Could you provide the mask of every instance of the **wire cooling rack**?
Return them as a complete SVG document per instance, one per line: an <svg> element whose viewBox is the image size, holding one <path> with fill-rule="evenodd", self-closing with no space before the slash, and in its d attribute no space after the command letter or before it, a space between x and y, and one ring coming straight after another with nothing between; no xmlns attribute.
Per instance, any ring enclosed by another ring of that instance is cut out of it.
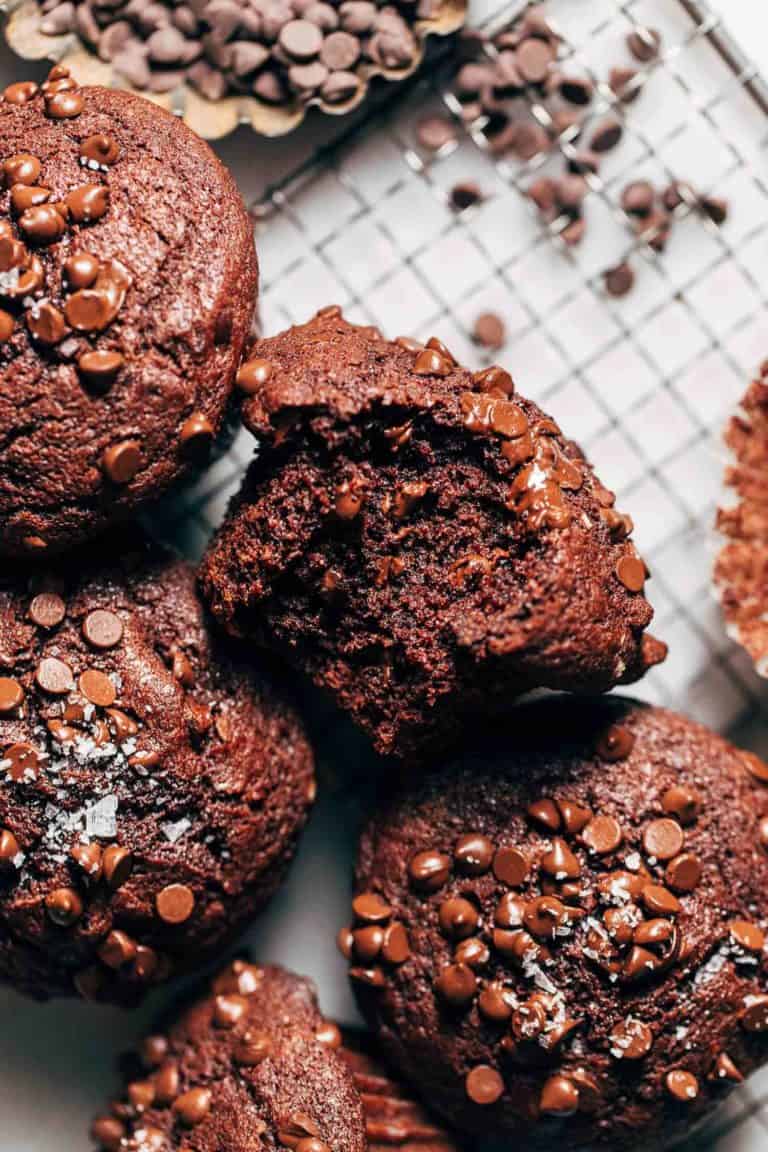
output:
<svg viewBox="0 0 768 1152"><path fill-rule="evenodd" d="M470 366L489 362L470 339L475 317L488 309L504 317L509 343L496 357L511 369L520 391L541 403L583 447L636 523L635 538L653 574L648 593L656 609L655 631L670 643L670 656L636 691L645 698L681 708L724 730L754 706L763 689L743 656L728 642L710 589L711 527L722 469L716 441L723 421L767 351L765 269L768 259L768 95L758 74L738 55L709 5L676 0L553 0L543 7L563 37L560 60L565 71L590 75L597 85L589 122L615 115L625 124L622 144L606 156L585 200L586 234L581 246L568 249L555 228L543 227L524 191L536 176L557 169L577 145L566 131L554 152L526 163L492 156L478 123L466 125L456 118L457 140L435 156L418 147L416 125L430 113L453 116L459 111L449 83L454 65L441 64L402 98L286 174L254 207L263 278L260 322L267 333L304 320L329 301L342 304L350 318L379 325L387 335L439 336ZM681 205L667 251L660 256L638 240L620 204L621 189L631 179L648 179L661 187L678 178L730 201L729 220L720 228ZM190 514L181 527L186 547L199 550L253 452L253 441L247 435L186 499ZM664 38L660 59L644 67L642 95L631 105L620 105L605 81L611 66L632 63L624 39L635 26L657 27ZM637 281L630 295L618 301L605 295L602 272L629 256ZM454 183L477 181L486 197L482 204L457 213L448 199ZM527 6L516 4L482 14L484 27L498 28ZM546 125L549 116L542 104L531 103L531 114Z"/></svg>
<svg viewBox="0 0 768 1152"><path fill-rule="evenodd" d="M478 368L491 361L470 339L476 315L491 310L505 319L508 345L493 357L512 369L519 390L552 412L570 437L579 441L636 525L635 538L654 576L647 589L656 611L654 631L670 644L669 659L631 692L689 713L724 731L754 714L767 690L726 635L710 585L713 515L721 484L720 430L758 362L767 355L765 269L768 265L768 94L761 77L730 40L712 7L689 0L552 0L543 7L562 36L563 70L591 76L597 86L590 121L616 115L625 126L622 144L603 158L599 176L589 178L584 242L568 248L554 227L543 226L524 191L536 176L561 169L575 142L566 131L551 154L525 163L492 155L478 124L462 124L450 83L456 64L442 61L395 103L377 111L333 144L295 159L281 152L275 161L283 173L253 206L262 271L261 328L271 334L332 302L342 304L349 319L379 325L387 335L440 336L465 363ZM626 182L648 178L660 188L679 178L729 201L729 218L721 228L681 205L666 252L658 254L639 241L619 201ZM229 452L188 492L168 506L165 527L190 554L200 552L254 452L254 441L242 432ZM689 1151L754 1152L768 1148L768 1073L735 1092L707 1136L698 1136ZM633 65L624 40L637 25L660 30L664 50L644 69L641 97L629 106L618 104L605 79L614 65ZM417 124L432 113L456 118L457 140L433 156L419 147ZM605 294L602 272L629 257L637 278L632 293L619 301ZM488 0L472 19L495 31L524 10L524 2L493 9ZM481 185L484 202L459 213L451 206L450 188L468 180ZM533 101L530 113L546 127L549 114Z"/></svg>

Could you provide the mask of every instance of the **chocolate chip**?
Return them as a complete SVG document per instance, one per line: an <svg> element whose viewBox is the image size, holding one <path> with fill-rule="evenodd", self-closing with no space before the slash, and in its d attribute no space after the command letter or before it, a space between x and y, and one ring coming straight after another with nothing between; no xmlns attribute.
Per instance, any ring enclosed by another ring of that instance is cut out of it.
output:
<svg viewBox="0 0 768 1152"><path fill-rule="evenodd" d="M476 182L470 181L456 183L451 189L450 194L450 204L458 211L463 211L481 202L484 198L481 187Z"/></svg>
<svg viewBox="0 0 768 1152"><path fill-rule="evenodd" d="M641 1059L649 1053L653 1044L653 1034L649 1026L642 1021L632 1017L628 1017L614 1028L610 1037L612 1055L617 1059L624 1059L632 1061Z"/></svg>
<svg viewBox="0 0 768 1152"><path fill-rule="evenodd" d="M183 455L188 459L198 462L204 461L210 451L214 436L214 428L207 416L200 412L194 412L186 419L180 431L180 442Z"/></svg>
<svg viewBox="0 0 768 1152"><path fill-rule="evenodd" d="M515 55L516 67L526 82L536 84L541 83L546 77L553 62L556 57L556 51L553 45L547 41L531 38L523 41L516 50Z"/></svg>
<svg viewBox="0 0 768 1152"><path fill-rule="evenodd" d="M609 762L615 762L627 758L633 749L635 741L633 734L629 729L621 725L611 725L601 736L596 747L596 751L599 757Z"/></svg>
<svg viewBox="0 0 768 1152"><path fill-rule="evenodd" d="M202 1121L207 1115L210 1110L212 1095L211 1089L193 1088L177 1098L173 1104L173 1111L182 1123L188 1127L193 1127Z"/></svg>
<svg viewBox="0 0 768 1152"><path fill-rule="evenodd" d="M35 624L46 629L56 628L63 620L66 612L66 605L61 596L53 592L40 592L30 602L29 613L30 617Z"/></svg>
<svg viewBox="0 0 768 1152"><path fill-rule="evenodd" d="M618 99L624 103L630 103L636 100L641 90L641 85L636 82L638 74L635 69L623 67L615 67L610 70L608 81L610 87Z"/></svg>
<svg viewBox="0 0 768 1152"><path fill-rule="evenodd" d="M124 358L120 353L105 351L90 351L82 354L79 358L77 363L78 371L82 380L92 387L101 390L107 389L117 378L124 363Z"/></svg>
<svg viewBox="0 0 768 1152"><path fill-rule="evenodd" d="M594 94L594 87L589 77L573 76L562 76L558 78L557 89L561 97L570 103L579 106L584 106L590 103Z"/></svg>
<svg viewBox="0 0 768 1152"><path fill-rule="evenodd" d="M666 1074L665 1083L667 1090L677 1102L688 1104L692 1102L698 1097L700 1089L697 1078L691 1073L682 1069L674 1069Z"/></svg>
<svg viewBox="0 0 768 1152"><path fill-rule="evenodd" d="M0 677L0 715L9 713L14 711L22 704L24 697L24 691L21 684L15 678L7 677Z"/></svg>
<svg viewBox="0 0 768 1152"><path fill-rule="evenodd" d="M558 807L552 799L545 798L528 804L527 814L530 818L551 832L559 830L561 826L561 815Z"/></svg>
<svg viewBox="0 0 768 1152"><path fill-rule="evenodd" d="M502 847L496 853L493 859L493 867L494 875L502 882L514 887L521 886L525 881L529 873L530 865L526 855L519 849L515 847Z"/></svg>
<svg viewBox="0 0 768 1152"><path fill-rule="evenodd" d="M173 884L164 888L157 894L155 902L158 914L165 923L176 925L183 923L191 916L194 909L195 902L194 893L184 884Z"/></svg>
<svg viewBox="0 0 768 1152"><path fill-rule="evenodd" d="M768 995L757 995L747 997L745 1007L740 1020L742 1026L747 1032L760 1034L768 1032Z"/></svg>
<svg viewBox="0 0 768 1152"><path fill-rule="evenodd" d="M623 133L623 127L619 121L612 119L606 119L594 129L590 139L590 149L599 155L609 151L616 147L622 139Z"/></svg>
<svg viewBox="0 0 768 1152"><path fill-rule="evenodd" d="M45 904L46 911L52 922L61 927L69 927L82 917L84 909L82 900L77 892L71 888L59 888L46 895Z"/></svg>
<svg viewBox="0 0 768 1152"><path fill-rule="evenodd" d="M729 208L728 202L724 199L708 195L702 197L699 202L702 213L715 224L719 226L723 225L727 219Z"/></svg>
<svg viewBox="0 0 768 1152"><path fill-rule="evenodd" d="M621 298L629 294L635 284L635 274L630 264L625 261L613 267L606 269L603 274L603 282L607 294L615 298Z"/></svg>
<svg viewBox="0 0 768 1152"><path fill-rule="evenodd" d="M28 153L19 153L11 156L3 161L2 168L6 184L10 189L15 185L36 185L41 172L41 164L38 158Z"/></svg>
<svg viewBox="0 0 768 1152"><path fill-rule="evenodd" d="M561 1075L555 1075L547 1079L543 1085L539 1102L539 1108L543 1114L559 1117L566 1117L572 1115L578 1110L579 1102L579 1090L571 1079Z"/></svg>
<svg viewBox="0 0 768 1152"><path fill-rule="evenodd" d="M102 849L95 841L88 844L76 843L72 848L70 854L72 859L87 877L94 880L99 879L102 873Z"/></svg>
<svg viewBox="0 0 768 1152"><path fill-rule="evenodd" d="M671 860L666 869L665 874L666 883L676 892L685 893L692 891L700 881L702 869L698 859L693 853L684 853Z"/></svg>
<svg viewBox="0 0 768 1152"><path fill-rule="evenodd" d="M766 940L765 934L755 923L739 919L728 922L728 929L731 937L738 946L748 952L762 953L764 949Z"/></svg>
<svg viewBox="0 0 768 1152"><path fill-rule="evenodd" d="M130 482L141 468L143 464L141 448L138 442L134 440L124 440L106 449L102 457L102 466L107 477L116 485L124 485Z"/></svg>
<svg viewBox="0 0 768 1152"><path fill-rule="evenodd" d="M360 42L356 37L345 31L333 32L324 39L320 52L320 59L328 68L334 71L350 71L357 62L360 54Z"/></svg>
<svg viewBox="0 0 768 1152"><path fill-rule="evenodd" d="M321 95L326 102L334 105L344 103L356 96L361 89L363 82L360 77L350 72L342 71L338 72L332 72L322 86Z"/></svg>
<svg viewBox="0 0 768 1152"><path fill-rule="evenodd" d="M444 935L451 939L461 940L473 935L479 923L479 914L475 906L466 899L459 897L454 897L443 902L440 906L438 916L440 927Z"/></svg>
<svg viewBox="0 0 768 1152"><path fill-rule="evenodd" d="M66 326L63 314L50 302L46 301L33 304L27 313L26 320L28 329L35 340L46 346L52 346L59 343L63 338L66 332Z"/></svg>
<svg viewBox="0 0 768 1152"><path fill-rule="evenodd" d="M676 897L665 887L655 884L646 884L642 891L642 900L647 910L656 916L677 915L682 907Z"/></svg>
<svg viewBox="0 0 768 1152"><path fill-rule="evenodd" d="M109 676L96 669L88 669L81 674L78 680L78 686L81 693L88 701L95 705L106 708L113 704L117 695L115 686Z"/></svg>
<svg viewBox="0 0 768 1152"><path fill-rule="evenodd" d="M4 343L11 339L14 331L15 324L13 316L4 310L0 310L0 343Z"/></svg>
<svg viewBox="0 0 768 1152"><path fill-rule="evenodd" d="M353 911L357 919L366 923L377 924L385 923L392 916L392 909L388 903L375 893L362 893L355 897L352 904Z"/></svg>
<svg viewBox="0 0 768 1152"><path fill-rule="evenodd" d="M120 154L119 147L112 137L101 132L87 137L80 143L80 155L86 160L97 164L110 166L116 163Z"/></svg>
<svg viewBox="0 0 768 1152"><path fill-rule="evenodd" d="M668 818L653 820L645 829L643 833L643 846L647 855L661 861L667 861L678 855L682 848L684 840L684 835L678 821Z"/></svg>
<svg viewBox="0 0 768 1152"><path fill-rule="evenodd" d="M487 312L479 315L475 321L472 333L473 340L478 344L489 349L498 350L502 348L506 341L506 329L503 319L495 313Z"/></svg>
<svg viewBox="0 0 768 1152"><path fill-rule="evenodd" d="M102 218L108 210L109 204L109 189L106 185L88 184L73 189L66 197L66 204L72 219L75 223L82 224L92 223Z"/></svg>
<svg viewBox="0 0 768 1152"><path fill-rule="evenodd" d="M409 875L412 885L420 890L431 892L438 891L446 882L450 874L451 866L451 858L445 854L435 851L427 851L416 854L409 863Z"/></svg>
<svg viewBox="0 0 768 1152"><path fill-rule="evenodd" d="M471 968L463 964L454 964L445 967L441 970L435 982L435 989L443 999L453 1006L462 1007L470 1003L475 995L477 987L477 980Z"/></svg>
<svg viewBox="0 0 768 1152"><path fill-rule="evenodd" d="M580 874L581 870L579 862L566 843L561 837L554 837L550 849L540 858L539 865L542 871L559 882L564 880L577 878Z"/></svg>
<svg viewBox="0 0 768 1152"><path fill-rule="evenodd" d="M310 60L318 54L323 43L323 35L319 28L309 21L300 19L290 21L283 26L279 34L279 44L286 53L294 59L301 61Z"/></svg>
<svg viewBox="0 0 768 1152"><path fill-rule="evenodd" d="M598 855L606 855L616 851L623 839L621 827L616 819L607 815L596 815L585 827L581 834L581 838L590 851Z"/></svg>
<svg viewBox="0 0 768 1152"><path fill-rule="evenodd" d="M420 121L417 126L416 133L419 145L427 151L436 152L456 142L456 130L452 121L445 117L437 116L431 116Z"/></svg>
<svg viewBox="0 0 768 1152"><path fill-rule="evenodd" d="M129 878L133 870L134 861L133 854L125 847L118 845L110 845L103 852L103 873L105 881L111 889L116 890L123 886Z"/></svg>
<svg viewBox="0 0 768 1152"><path fill-rule="evenodd" d="M55 695L65 695L74 689L74 679L71 668L63 661L54 657L45 657L38 663L35 673L35 679L38 685L43 691Z"/></svg>
<svg viewBox="0 0 768 1152"><path fill-rule="evenodd" d="M19 105L29 103L36 96L39 91L39 87L35 82L29 81L24 81L11 84L3 90L3 102L10 104Z"/></svg>
<svg viewBox="0 0 768 1152"><path fill-rule="evenodd" d="M658 56L661 45L661 34L654 28L639 26L627 35L627 46L631 54L640 62L647 63L653 60Z"/></svg>
<svg viewBox="0 0 768 1152"><path fill-rule="evenodd" d="M66 227L66 222L54 206L49 204L41 204L29 208L22 212L19 221L19 226L28 241L34 244L45 246L58 241L64 234Z"/></svg>
<svg viewBox="0 0 768 1152"><path fill-rule="evenodd" d="M84 98L79 91L66 90L53 93L50 97L46 97L45 106L47 115L54 119L70 119L78 117L82 113L84 106Z"/></svg>
<svg viewBox="0 0 768 1152"><path fill-rule="evenodd" d="M459 839L454 850L454 858L457 869L466 874L476 876L485 874L490 868L494 857L494 847L492 842L486 837L479 834L466 834Z"/></svg>
<svg viewBox="0 0 768 1152"><path fill-rule="evenodd" d="M465 1081L465 1089L467 1097L475 1104L484 1107L494 1104L500 1099L504 1091L504 1082L497 1070L488 1065L477 1065L468 1072Z"/></svg>

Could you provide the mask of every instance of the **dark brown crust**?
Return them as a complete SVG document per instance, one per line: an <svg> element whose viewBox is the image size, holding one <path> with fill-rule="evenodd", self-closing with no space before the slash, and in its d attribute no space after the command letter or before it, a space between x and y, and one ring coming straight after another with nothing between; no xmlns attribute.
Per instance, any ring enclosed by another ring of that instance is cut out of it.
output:
<svg viewBox="0 0 768 1152"><path fill-rule="evenodd" d="M215 979L210 993L181 1015L163 1037L168 1047L162 1063L137 1068L135 1080L150 1086L156 1073L175 1065L180 1076L173 1099L140 1111L131 1105L130 1094L112 1105L112 1116L124 1124L127 1139L149 1129L163 1152L193 1148L197 1152L256 1152L288 1147L279 1134L289 1129L292 1117L306 1117L317 1126L317 1136L334 1152L365 1152L366 1144L361 1102L345 1064L334 1051L314 1036L323 1024L312 983L279 968L261 967L237 962ZM172 1104L194 1089L210 1090L210 1107L199 1123L185 1124ZM245 1033L265 1035L268 1053L260 1063L248 1067L236 1058ZM217 1002L223 997L240 1001L245 1012L234 1026L227 1027L216 1021ZM94 1126L94 1138L103 1148L111 1145L98 1139L98 1121Z"/></svg>
<svg viewBox="0 0 768 1152"><path fill-rule="evenodd" d="M190 566L121 533L120 539L100 543L98 560L82 556L42 575L6 570L0 586L0 677L12 678L24 689L23 707L0 715L0 754L3 758L0 827L14 835L24 860L0 870L0 976L34 997L80 992L97 998L131 1000L169 973L193 967L226 944L275 891L291 858L314 793L313 758L299 719L235 647L208 629ZM89 668L109 674L117 688L115 706L137 723L136 733L121 738L107 709L91 704L62 744L46 726L60 724L65 704L88 704L78 687L80 674ZM72 845L92 840L104 850L116 843L135 857L131 876L118 888L86 873L70 855ZM114 972L99 959L100 950L114 929L155 952L158 967L145 979L130 960ZM96 607L118 614L124 629L118 646L100 652L83 638L83 620ZM48 631L29 617L32 593L41 586L58 589L67 606L65 621ZM83 835L82 816L71 827L67 820L107 796L117 798L116 829L112 836ZM195 898L192 914L177 926L161 919L155 897L172 883L185 885ZM50 695L34 682L41 658L54 656L71 667L76 688L65 695ZM73 926L59 927L45 911L45 897L59 888L73 889L83 901L84 913ZM8 747L26 741L48 758L37 763L28 779L14 780L8 766ZM101 725L103 744L93 742Z"/></svg>
<svg viewBox="0 0 768 1152"><path fill-rule="evenodd" d="M84 88L84 110L76 119L56 120L46 116L41 96L26 105L0 104L0 159L21 152L33 152L42 162L41 182L62 199L72 188L91 182L108 184L111 198L107 215L92 225L70 227L70 241L38 250L46 270L46 294L57 303L61 287L61 263L71 251L86 250L102 259L118 257L132 273L133 283L117 318L91 346L124 354L127 365L104 397L85 390L73 362L34 346L21 319L10 342L0 345L0 553L23 553L45 545L49 551L64 549L120 518L167 488L188 468L180 450L180 432L185 420L195 411L205 416L216 433L221 428L237 365L252 319L258 277L251 224L233 179L209 147L176 118L143 99L121 91ZM140 440L144 465L131 482L118 487L105 479L100 462L105 449L127 438ZM104 173L91 171L79 163L79 142L95 133L107 133L120 146L120 159ZM8 214L8 192L1 191L0 215Z"/></svg>
<svg viewBox="0 0 768 1152"><path fill-rule="evenodd" d="M663 646L643 635L653 612L642 594L629 592L614 573L619 558L635 555L631 542L611 536L606 518L612 499L574 449L533 403L515 397L515 409L534 431L547 426L547 446L581 476L579 489L562 491L569 526L533 529L531 517L509 510L510 490L524 469L504 458L500 436L468 427L465 404L481 384L456 365L444 378L414 373L415 353L330 313L255 346L254 355L272 364L270 379L244 402L244 421L265 444L203 565L203 586L214 611L229 629L271 645L333 694L371 736L379 752L418 757L452 741L458 731L461 714L507 708L510 697L538 686L596 692L636 679L663 656ZM336 500L346 481L365 493L360 513L346 520L336 513ZM405 483L429 485L422 499L398 518L396 499ZM386 570L395 556L403 571Z"/></svg>
<svg viewBox="0 0 768 1152"><path fill-rule="evenodd" d="M356 889L381 895L407 931L412 955L399 967L380 964L385 979L380 990L356 979L361 1005L396 1067L449 1122L467 1131L510 1139L525 1149L598 1147L612 1150L666 1147L707 1115L733 1083L716 1075L715 1058L725 1052L744 1077L768 1058L768 1037L744 1028L745 998L768 991L768 959L735 947L728 925L734 918L767 929L768 850L760 846L758 826L768 811L768 792L753 779L748 766L768 779L768 769L708 730L673 713L614 698L581 703L563 698L528 706L510 714L505 750L492 759L469 757L455 767L414 779L368 827L360 844ZM579 863L582 895L565 901L587 910L574 929L549 944L552 959L538 967L563 997L564 1016L582 1022L568 1040L549 1055L538 1045L504 1054L500 1041L510 1033L510 1023L493 1025L480 1014L475 997L467 1010L450 1010L434 988L435 977L453 960L453 946L438 925L438 908L447 897L463 896L477 906L482 920L477 935L491 944L489 964L478 971L478 991L492 980L502 981L522 1003L541 988L534 965L527 974L511 960L504 961L491 940L496 905L505 892L531 900L544 890L540 860L553 835L525 814L529 803L545 798L567 799L618 819L625 838L616 854L595 857L576 837L564 834ZM615 980L585 950L593 922L602 920L605 904L594 898L599 877L635 861L663 886L665 865L651 863L641 837L649 822L665 815L660 799L673 784L693 788L702 800L698 817L685 827L685 851L697 856L704 874L690 894L677 893L682 909L675 919L681 940L675 963L640 983ZM432 894L417 891L408 875L413 855L430 849L452 855L459 836L480 833L497 845L520 846L531 863L530 877L516 889L497 880L492 870L478 876L462 875L455 864L446 884ZM594 1104L557 1123L538 1115L543 1084L551 1076L573 1077L580 1068L595 1080ZM653 1045L644 1059L616 1059L612 1037L616 1026L630 1016L651 1027ZM499 1070L506 1081L498 1103L484 1107L472 1103L464 1087L468 1071L484 1063ZM617 723L635 738L627 758L610 764L594 751L602 735ZM697 1077L698 1098L679 1103L665 1085L668 1071L683 1068Z"/></svg>

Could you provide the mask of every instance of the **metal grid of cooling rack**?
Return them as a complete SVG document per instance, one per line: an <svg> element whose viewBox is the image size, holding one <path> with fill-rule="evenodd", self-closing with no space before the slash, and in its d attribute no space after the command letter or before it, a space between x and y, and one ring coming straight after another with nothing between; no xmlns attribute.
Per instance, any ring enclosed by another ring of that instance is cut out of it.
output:
<svg viewBox="0 0 768 1152"><path fill-rule="evenodd" d="M440 336L460 358L474 367L489 362L469 336L477 314L490 309L505 318L508 344L496 357L510 367L521 391L541 403L583 447L636 523L635 538L654 575L648 593L656 609L655 631L670 643L670 657L636 691L644 697L680 708L724 730L753 708L764 690L741 653L728 643L710 587L711 527L722 472L717 445L721 425L766 351L763 327L767 307L763 273L768 255L768 119L761 78L730 46L719 19L707 4L666 0L551 0L544 7L562 37L562 68L591 76L597 89L584 132L609 114L623 120L624 139L589 180L584 242L570 249L558 235L562 222L543 226L524 191L536 176L559 170L577 145L570 131L560 136L552 153L524 162L490 153L481 122L462 124L450 85L453 64L441 64L402 98L301 164L254 206L263 276L261 323L267 333L305 319L326 302L341 303L350 318L379 325L388 335ZM730 216L721 228L681 205L666 252L659 255L638 239L620 204L621 189L630 179L649 179L661 188L676 178L729 200ZM246 434L185 500L189 515L180 527L186 548L199 549L254 449ZM658 28L664 37L661 57L644 68L642 92L636 103L620 105L605 80L611 65L631 64L624 38L637 25ZM419 148L415 127L431 112L456 117L457 139L434 156ZM601 272L629 256L637 281L631 295L616 301L605 294ZM486 197L481 204L457 213L448 199L454 182L476 180ZM517 3L479 13L483 28L497 30L527 6ZM530 114L546 126L550 117L543 105L532 100Z"/></svg>

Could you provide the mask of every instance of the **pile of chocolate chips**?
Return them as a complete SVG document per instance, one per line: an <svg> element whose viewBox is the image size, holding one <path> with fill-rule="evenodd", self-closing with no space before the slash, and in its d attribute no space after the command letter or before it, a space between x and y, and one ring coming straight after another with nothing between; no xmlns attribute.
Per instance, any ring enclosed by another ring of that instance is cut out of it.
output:
<svg viewBox="0 0 768 1152"><path fill-rule="evenodd" d="M414 21L433 16L440 0L407 0L378 4L368 0L344 0L332 3L321 0L40 0L40 31L52 37L74 32L134 88L157 93L172 91L187 81L208 100L218 100L229 94L249 94L272 106L319 98L329 104L343 104L360 92L369 69L406 70L413 64L419 49L413 30Z"/></svg>

